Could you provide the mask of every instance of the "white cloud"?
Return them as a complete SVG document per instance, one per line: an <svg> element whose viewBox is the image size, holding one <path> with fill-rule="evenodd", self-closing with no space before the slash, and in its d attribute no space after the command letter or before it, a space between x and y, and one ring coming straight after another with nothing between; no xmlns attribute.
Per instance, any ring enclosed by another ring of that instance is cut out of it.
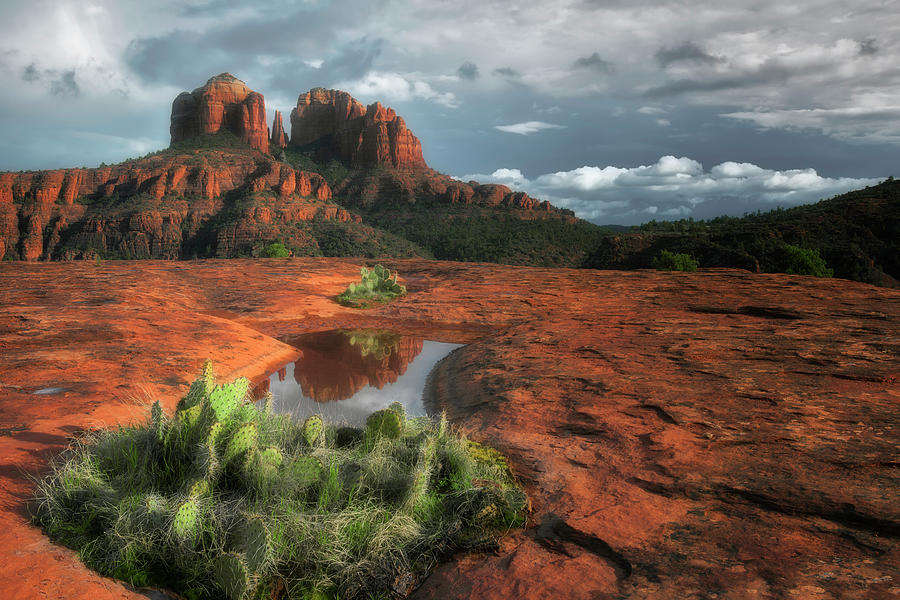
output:
<svg viewBox="0 0 900 600"><path fill-rule="evenodd" d="M455 95L450 92L441 93L432 88L430 84L412 75L407 75L394 72L379 72L371 71L359 80L336 83L335 87L346 90L352 94L367 99L388 102L402 102L418 99L429 101L451 108L457 107L459 103Z"/></svg>
<svg viewBox="0 0 900 600"><path fill-rule="evenodd" d="M641 106L637 111L638 113L648 115L657 115L666 114L666 110L659 107L651 106Z"/></svg>
<svg viewBox="0 0 900 600"><path fill-rule="evenodd" d="M541 121L530 121L508 125L495 126L495 129L506 132L522 135L527 135L548 129L559 129L564 128L564 126L548 123Z"/></svg>
<svg viewBox="0 0 900 600"><path fill-rule="evenodd" d="M545 174L529 179L519 169L501 168L490 174L470 174L461 179L502 184L575 211L578 216L597 222L639 222L643 215L676 218L691 216L706 218L723 214L739 215L752 210L807 203L877 183L878 179L836 178L823 177L813 169L769 170L750 163L724 162L705 170L700 162L690 158L667 155L652 164L633 167L604 166L585 166L570 170Z"/></svg>

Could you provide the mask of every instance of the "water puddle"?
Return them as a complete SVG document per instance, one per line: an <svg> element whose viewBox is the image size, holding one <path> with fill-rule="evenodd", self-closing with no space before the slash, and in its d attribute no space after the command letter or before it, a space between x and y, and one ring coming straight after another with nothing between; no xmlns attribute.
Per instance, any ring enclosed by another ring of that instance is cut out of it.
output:
<svg viewBox="0 0 900 600"><path fill-rule="evenodd" d="M46 387L32 392L33 395L52 395L62 393L69 390L62 387Z"/></svg>
<svg viewBox="0 0 900 600"><path fill-rule="evenodd" d="M409 416L421 416L427 414L422 399L427 376L437 362L461 344L445 343L383 330L358 329L326 331L308 334L284 341L303 351L302 357L272 374L254 390L254 396L261 400L267 391L272 392L274 412L293 414L295 419L302 420L313 414L319 414L328 420L355 426L362 425L369 414L395 401L402 402Z"/></svg>

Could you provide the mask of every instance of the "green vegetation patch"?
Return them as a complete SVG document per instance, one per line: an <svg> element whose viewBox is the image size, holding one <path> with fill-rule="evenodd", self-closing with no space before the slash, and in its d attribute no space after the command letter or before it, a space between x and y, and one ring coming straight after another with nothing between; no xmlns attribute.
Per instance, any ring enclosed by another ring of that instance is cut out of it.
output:
<svg viewBox="0 0 900 600"><path fill-rule="evenodd" d="M407 293L406 287L397 283L397 273L392 273L380 265L376 265L372 270L361 267L361 283L351 283L348 287L337 299L341 304L358 308L368 308L375 305L388 302Z"/></svg>
<svg viewBox="0 0 900 600"><path fill-rule="evenodd" d="M699 265L697 261L691 256L685 253L674 253L667 250L663 250L653 259L653 267L658 270L675 271L692 272L696 271Z"/></svg>
<svg viewBox="0 0 900 600"><path fill-rule="evenodd" d="M527 499L511 474L506 459L496 451L464 439L444 419L408 418L400 403L372 414L363 428L335 427L314 416L301 424L271 412L270 401L262 409L244 401L250 383L245 379L218 385L209 362L170 418L154 403L149 419L141 424L95 432L77 441L53 463L52 472L38 484L33 516L52 538L76 550L89 567L137 586L155 585L169 588L189 599L222 598L237 600L277 595L290 598L382 598L406 596L442 555L455 550L490 548L505 531L523 524Z"/></svg>

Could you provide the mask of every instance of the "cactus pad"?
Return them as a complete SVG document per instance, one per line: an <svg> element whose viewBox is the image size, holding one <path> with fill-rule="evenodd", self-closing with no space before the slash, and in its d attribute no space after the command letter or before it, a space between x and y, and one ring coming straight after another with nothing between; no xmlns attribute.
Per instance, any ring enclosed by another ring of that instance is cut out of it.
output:
<svg viewBox="0 0 900 600"><path fill-rule="evenodd" d="M183 410L177 413L178 419L184 428L189 431L193 429L199 422L202 414L202 404L197 404L189 408Z"/></svg>
<svg viewBox="0 0 900 600"><path fill-rule="evenodd" d="M151 410L151 424L153 429L156 433L157 438L159 441L163 441L165 437L165 418L159 400L153 403Z"/></svg>
<svg viewBox="0 0 900 600"><path fill-rule="evenodd" d="M176 512L172 525L172 530L176 538L180 541L185 541L194 540L199 536L201 529L200 508L196 498L192 498L180 505Z"/></svg>
<svg viewBox="0 0 900 600"><path fill-rule="evenodd" d="M260 453L260 458L263 464L273 467L278 467L282 464L284 459L281 450L277 447L268 447Z"/></svg>
<svg viewBox="0 0 900 600"><path fill-rule="evenodd" d="M207 435L206 442L210 447L214 447L218 446L225 432L225 427L223 423L219 421L215 421L210 427Z"/></svg>
<svg viewBox="0 0 900 600"><path fill-rule="evenodd" d="M211 491L211 483L206 479L197 479L190 488L188 494L191 499L208 495Z"/></svg>
<svg viewBox="0 0 900 600"><path fill-rule="evenodd" d="M248 451L255 449L258 439L258 431L255 423L247 423L236 429L226 447L224 458L226 463L230 463L236 459L245 457Z"/></svg>
<svg viewBox="0 0 900 600"><path fill-rule="evenodd" d="M216 378L213 364L208 358L204 363L202 369L202 374L201 379L204 386L205 395L208 396L214 389L216 385Z"/></svg>
<svg viewBox="0 0 900 600"><path fill-rule="evenodd" d="M404 406L402 403L395 401L389 405L388 409L398 414L401 418L405 420L406 416L406 411Z"/></svg>
<svg viewBox="0 0 900 600"><path fill-rule="evenodd" d="M324 474L324 468L319 460L310 456L301 456L290 464L289 471L291 478L300 489L305 489L319 482Z"/></svg>
<svg viewBox="0 0 900 600"><path fill-rule="evenodd" d="M269 534L264 522L260 517L255 515L244 518L233 531L231 537L233 548L244 555L248 567L251 572L257 572L266 564L271 554L271 546Z"/></svg>
<svg viewBox="0 0 900 600"><path fill-rule="evenodd" d="M237 553L230 552L220 555L214 562L214 573L216 581L228 600L245 600L250 594L252 583L251 573L245 559Z"/></svg>
<svg viewBox="0 0 900 600"><path fill-rule="evenodd" d="M403 420L397 413L389 409L382 409L371 414L366 421L366 434L373 437L386 437L396 439L400 437L403 427Z"/></svg>
<svg viewBox="0 0 900 600"><path fill-rule="evenodd" d="M219 421L225 421L240 407L246 394L249 383L248 379L242 378L230 384L224 384L215 388L209 395L209 404L215 414L215 418Z"/></svg>
<svg viewBox="0 0 900 600"><path fill-rule="evenodd" d="M324 421L317 415L311 415L304 423L302 429L302 434L304 439L309 446L314 446L319 442L324 440Z"/></svg>

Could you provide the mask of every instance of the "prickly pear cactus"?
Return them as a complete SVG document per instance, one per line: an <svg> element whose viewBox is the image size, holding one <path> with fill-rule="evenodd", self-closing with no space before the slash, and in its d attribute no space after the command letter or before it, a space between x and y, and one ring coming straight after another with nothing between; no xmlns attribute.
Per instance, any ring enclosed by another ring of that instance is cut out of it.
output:
<svg viewBox="0 0 900 600"><path fill-rule="evenodd" d="M251 573L258 573L266 564L272 555L270 536L263 520L257 515L244 517L233 531L230 537L233 549L243 554L247 565Z"/></svg>
<svg viewBox="0 0 900 600"><path fill-rule="evenodd" d="M166 421L159 401L157 401L152 405L151 412L151 421L152 427L156 434L158 441L162 442L165 438Z"/></svg>
<svg viewBox="0 0 900 600"><path fill-rule="evenodd" d="M153 493L148 493L141 500L141 505L140 509L144 514L148 524L152 527L160 527L163 523L166 517L168 510L168 505L164 496Z"/></svg>
<svg viewBox="0 0 900 600"><path fill-rule="evenodd" d="M258 430L255 423L247 423L235 430L225 449L224 459L225 463L230 463L236 460L245 458L248 452L256 448L258 437Z"/></svg>
<svg viewBox="0 0 900 600"><path fill-rule="evenodd" d="M203 407L202 404L197 404L189 408L180 411L177 414L178 419L184 429L189 432L193 431L200 421Z"/></svg>
<svg viewBox="0 0 900 600"><path fill-rule="evenodd" d="M242 405L249 386L249 381L245 378L241 378L230 384L224 384L215 388L209 395L209 404L215 414L216 421L226 421Z"/></svg>
<svg viewBox="0 0 900 600"><path fill-rule="evenodd" d="M189 489L189 497L196 498L207 496L211 493L212 487L208 479L197 479Z"/></svg>
<svg viewBox="0 0 900 600"><path fill-rule="evenodd" d="M299 489L304 489L316 484L322 479L324 472L324 468L319 460L310 456L300 456L289 465L289 475Z"/></svg>
<svg viewBox="0 0 900 600"><path fill-rule="evenodd" d="M399 438L403 429L403 420L397 413L389 409L382 409L371 414L366 421L366 435L372 438L385 437L395 439Z"/></svg>
<svg viewBox="0 0 900 600"><path fill-rule="evenodd" d="M202 524L201 522L200 507L196 498L192 497L178 507L172 525L172 531L175 537L180 541L192 541L196 540L200 533Z"/></svg>
<svg viewBox="0 0 900 600"><path fill-rule="evenodd" d="M302 435L307 444L312 447L317 445L324 440L324 421L317 415L313 415L307 418L302 427Z"/></svg>
<svg viewBox="0 0 900 600"><path fill-rule="evenodd" d="M389 405L388 409L396 413L405 421L406 417L406 411L404 406L402 403L395 401Z"/></svg>
<svg viewBox="0 0 900 600"><path fill-rule="evenodd" d="M243 403L237 411L233 415L234 421L238 423L249 423L257 420L259 411L254 404L248 403Z"/></svg>
<svg viewBox="0 0 900 600"><path fill-rule="evenodd" d="M279 447L268 447L261 452L260 453L260 458L263 464L273 467L280 467L284 460L283 455Z"/></svg>
<svg viewBox="0 0 900 600"><path fill-rule="evenodd" d="M214 561L214 573L216 581L228 600L244 600L249 597L252 586L252 577L251 572L244 557L234 552L229 552L221 555Z"/></svg>
<svg viewBox="0 0 900 600"><path fill-rule="evenodd" d="M222 440L226 429L225 425L221 421L217 421L212 423L209 429L206 439L206 444L214 448L217 447Z"/></svg>
<svg viewBox="0 0 900 600"><path fill-rule="evenodd" d="M207 396L213 391L216 385L216 378L213 363L208 358L204 363L202 369L202 379L204 386L204 391Z"/></svg>

